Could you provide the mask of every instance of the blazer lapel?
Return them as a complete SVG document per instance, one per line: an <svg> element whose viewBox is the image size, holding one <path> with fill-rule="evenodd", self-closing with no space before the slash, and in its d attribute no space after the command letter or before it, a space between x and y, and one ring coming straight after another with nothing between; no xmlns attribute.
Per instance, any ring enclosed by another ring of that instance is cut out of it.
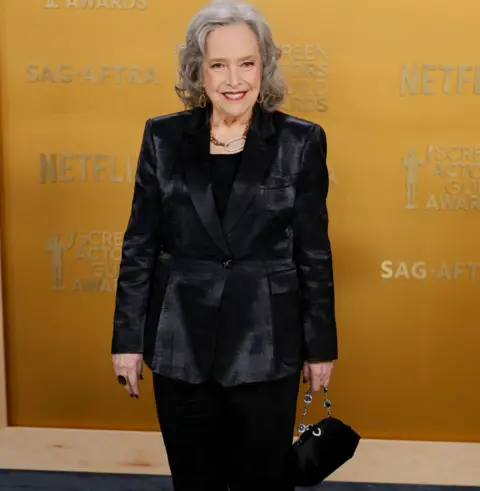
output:
<svg viewBox="0 0 480 491"><path fill-rule="evenodd" d="M208 120L208 111L199 109L195 109L190 117L187 128L187 136L182 142L181 155L185 173L185 180L194 206L208 233L217 245L225 255L231 256L231 252L228 246L216 208L211 187L210 170L208 159L210 151Z"/></svg>
<svg viewBox="0 0 480 491"><path fill-rule="evenodd" d="M266 139L275 132L270 113L265 113L257 104L247 136L246 142L238 171L231 192L226 211L222 224L224 233L227 234L234 228L250 204L254 197L258 194L260 185L262 180L272 163L272 150Z"/></svg>

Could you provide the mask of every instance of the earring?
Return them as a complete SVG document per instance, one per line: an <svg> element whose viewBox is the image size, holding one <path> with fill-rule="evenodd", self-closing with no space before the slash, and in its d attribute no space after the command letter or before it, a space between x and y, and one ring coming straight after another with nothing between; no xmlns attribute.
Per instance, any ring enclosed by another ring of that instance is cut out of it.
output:
<svg viewBox="0 0 480 491"><path fill-rule="evenodd" d="M200 95L198 103L200 108L205 108L207 102L205 92L201 92L203 93Z"/></svg>

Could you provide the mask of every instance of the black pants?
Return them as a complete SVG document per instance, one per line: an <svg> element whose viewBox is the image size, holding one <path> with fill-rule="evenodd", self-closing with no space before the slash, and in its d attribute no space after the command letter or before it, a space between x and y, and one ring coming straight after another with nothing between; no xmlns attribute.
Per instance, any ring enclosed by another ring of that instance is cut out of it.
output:
<svg viewBox="0 0 480 491"><path fill-rule="evenodd" d="M294 491L294 486L288 471L288 463L294 430L297 398L299 386L299 375L272 382L254 383L225 388L213 382L192 385L154 374L154 389L160 427L162 431L175 491Z"/></svg>

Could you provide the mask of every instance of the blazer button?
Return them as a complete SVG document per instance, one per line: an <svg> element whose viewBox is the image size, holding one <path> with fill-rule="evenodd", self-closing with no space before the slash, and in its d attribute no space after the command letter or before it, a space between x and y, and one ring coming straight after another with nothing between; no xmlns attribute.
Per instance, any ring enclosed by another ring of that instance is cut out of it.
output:
<svg viewBox="0 0 480 491"><path fill-rule="evenodd" d="M230 269L232 267L233 259L223 260L222 264L225 269Z"/></svg>

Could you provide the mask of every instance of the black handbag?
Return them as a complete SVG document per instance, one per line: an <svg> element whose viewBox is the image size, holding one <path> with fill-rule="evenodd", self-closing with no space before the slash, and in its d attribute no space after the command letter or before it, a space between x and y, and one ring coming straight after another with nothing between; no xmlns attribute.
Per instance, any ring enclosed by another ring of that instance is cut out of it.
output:
<svg viewBox="0 0 480 491"><path fill-rule="evenodd" d="M340 420L331 416L331 403L328 397L328 388L323 388L325 399L323 404L327 411L327 417L314 424L305 425L305 418L308 406L312 401L311 389L308 389L304 397L304 406L301 421L297 429L300 437L292 444L293 455L293 475L296 486L307 487L317 485L341 466L348 460L352 458L357 448L360 438L358 433Z"/></svg>

